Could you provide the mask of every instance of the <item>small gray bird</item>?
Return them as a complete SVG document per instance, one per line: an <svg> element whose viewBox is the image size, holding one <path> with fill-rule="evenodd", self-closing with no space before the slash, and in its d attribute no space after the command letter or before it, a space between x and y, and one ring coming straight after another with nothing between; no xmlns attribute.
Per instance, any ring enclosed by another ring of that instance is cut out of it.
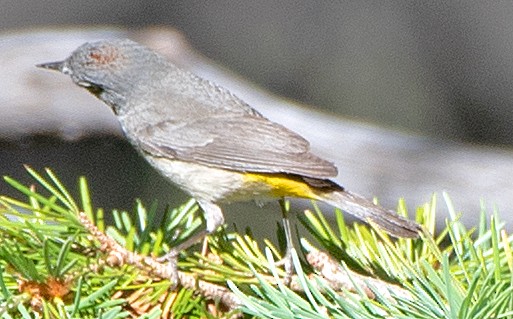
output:
<svg viewBox="0 0 513 319"><path fill-rule="evenodd" d="M393 236L415 238L421 230L420 226L357 195L347 191L329 179L337 176L337 168L331 163L311 153L309 143L299 135L284 127L267 119L243 101L225 89L177 67L155 52L130 40L110 40L84 44L77 49L64 61L42 64L37 66L59 71L70 76L74 83L85 88L112 108L127 138L133 146L158 172L195 198L203 211L206 222L206 230L170 251L166 256L170 260L174 260L178 253L217 229L224 221L222 210L218 205L222 203L270 198L297 197L323 201L365 221L372 221ZM286 233L290 234L288 223L285 219ZM288 253L293 245L288 237Z"/></svg>

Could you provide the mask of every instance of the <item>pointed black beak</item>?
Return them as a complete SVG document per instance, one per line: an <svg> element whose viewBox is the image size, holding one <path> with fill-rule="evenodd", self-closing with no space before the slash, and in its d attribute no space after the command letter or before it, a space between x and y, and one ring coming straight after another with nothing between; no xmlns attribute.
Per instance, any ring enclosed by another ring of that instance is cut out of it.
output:
<svg viewBox="0 0 513 319"><path fill-rule="evenodd" d="M51 70L55 70L61 72L62 72L62 68L64 64L64 61L60 61L58 62L54 62L38 64L35 66L37 67Z"/></svg>

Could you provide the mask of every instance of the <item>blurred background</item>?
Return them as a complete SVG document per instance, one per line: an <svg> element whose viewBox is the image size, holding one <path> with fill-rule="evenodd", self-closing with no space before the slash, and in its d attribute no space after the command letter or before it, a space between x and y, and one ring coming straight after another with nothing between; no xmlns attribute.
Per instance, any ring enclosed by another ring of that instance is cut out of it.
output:
<svg viewBox="0 0 513 319"><path fill-rule="evenodd" d="M482 198L490 204L497 203L507 216L511 215L509 203L513 205L513 157L510 150L513 140L513 7L510 2L434 1L272 1L154 1L2 0L0 18L0 46L5 50L16 46L12 59L30 68L35 64L64 58L84 39L115 36L127 29L135 33L148 27L167 26L180 31L179 39L207 58L199 71L207 74L210 66L221 72L231 71L262 89L287 99L271 100L278 104L262 103L263 113L300 132L328 158L336 162L343 174L340 181L349 188L369 197L378 196L384 204L393 207L399 197L406 196L412 209L428 200L433 192L448 190L459 207L475 220ZM73 90L71 83L54 75L36 75L41 70L32 70L29 78L44 76L34 82L39 90L28 113L9 106L24 94L36 93L3 89L0 96L6 115L16 120L0 121L0 146L0 174L26 179L21 163L52 167L72 185L79 174L90 176L97 205L104 207L130 209L133 205L133 197L142 195L149 202L155 198L164 203L169 203L168 193L176 191L147 167L122 139L108 109L81 110L80 116L91 116L96 120L82 120L73 109L58 133L49 129L67 109L59 109L48 118L49 110L37 105L46 92L54 88L51 83L67 83L63 90ZM45 50L35 50L27 43L45 43L44 33L53 34L71 29L59 42L46 41ZM4 56L2 83L6 84L19 73ZM319 138L310 130L300 131L306 122L314 127L330 127ZM365 141L357 150L344 145L353 141ZM259 216L250 206L236 206L230 210L245 209ZM100 33L113 26L121 28L111 33ZM269 95L256 96L254 106ZM72 107L63 94L59 102ZM35 54L43 61L22 58ZM60 44L58 54L47 48ZM340 160L336 154L353 152ZM80 34L93 28L99 33ZM177 191L179 200L185 200L186 196ZM9 192L4 185L0 185L0 192ZM377 147L381 152L367 152ZM390 171L388 161L395 161ZM145 40L140 32L136 39Z"/></svg>
<svg viewBox="0 0 513 319"><path fill-rule="evenodd" d="M513 113L511 109L513 98L513 7L509 1L478 2L468 1L430 1L413 4L409 1L278 1L264 0L235 2L190 0L184 1L95 1L61 0L37 1L2 0L0 27L4 30L28 27L86 25L113 25L136 28L157 25L172 26L182 31L193 46L203 54L272 92L312 105L321 110L396 128L447 138L482 143L513 144Z"/></svg>

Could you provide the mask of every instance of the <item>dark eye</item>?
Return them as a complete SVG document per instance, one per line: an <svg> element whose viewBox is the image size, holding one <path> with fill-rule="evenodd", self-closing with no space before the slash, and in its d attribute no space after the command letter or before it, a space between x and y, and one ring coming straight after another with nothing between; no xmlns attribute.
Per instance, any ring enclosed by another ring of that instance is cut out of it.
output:
<svg viewBox="0 0 513 319"><path fill-rule="evenodd" d="M78 81L76 84L86 89L93 94L97 96L105 90L101 87L101 86L93 84L89 82L85 81Z"/></svg>
<svg viewBox="0 0 513 319"><path fill-rule="evenodd" d="M88 86L82 86L85 88L94 95L97 96L101 94L104 90L104 88L100 86L89 83L88 82Z"/></svg>

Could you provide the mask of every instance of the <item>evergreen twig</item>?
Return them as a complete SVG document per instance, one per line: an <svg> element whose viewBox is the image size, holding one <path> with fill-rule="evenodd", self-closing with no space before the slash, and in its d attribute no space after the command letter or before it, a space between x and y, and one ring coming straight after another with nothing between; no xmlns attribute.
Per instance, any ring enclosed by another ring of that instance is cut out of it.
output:
<svg viewBox="0 0 513 319"><path fill-rule="evenodd" d="M330 223L315 205L299 219L323 249L319 249L303 239L304 261L294 250L293 259L296 272L289 286L283 283L284 270L275 266L274 260L281 259L280 251L267 240L263 250L249 232L243 235L222 230L208 238L208 250L206 255L189 251L182 252L179 261L181 288L171 292L167 265L158 263L153 256L159 256L198 231L203 224L193 200L180 207L159 212L155 205L146 208L139 200L133 213L113 211L114 225L106 226L103 209L94 208L85 178L79 178L80 201L75 200L66 187L50 169L41 174L27 166L28 174L35 180L35 184L26 186L7 176L4 180L26 198L19 199L0 195L0 317L5 318L140 318L218 318L240 316L242 311L246 317L271 318L432 318L513 318L513 236L509 235L496 212L489 216L483 209L479 224L475 229L468 229L458 221L458 215L446 193L444 199L451 215L446 227L433 237L436 214L436 197L416 210L415 219L424 225L426 233L420 240L392 239L378 229L359 224L347 225L340 211L335 211L335 224ZM399 201L399 213L407 215L405 201ZM153 226L152 219L163 214L163 222Z"/></svg>

